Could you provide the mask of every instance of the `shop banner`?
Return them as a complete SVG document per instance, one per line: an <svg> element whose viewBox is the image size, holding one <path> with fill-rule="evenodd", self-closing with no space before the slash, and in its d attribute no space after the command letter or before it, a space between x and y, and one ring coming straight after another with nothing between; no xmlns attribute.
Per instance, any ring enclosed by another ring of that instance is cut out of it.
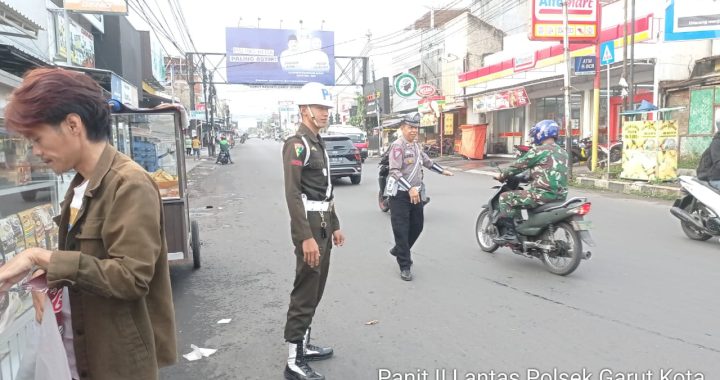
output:
<svg viewBox="0 0 720 380"><path fill-rule="evenodd" d="M125 15L128 14L128 0L64 0L63 5L66 10L82 13L93 13L116 14L121 14Z"/></svg>
<svg viewBox="0 0 720 380"><path fill-rule="evenodd" d="M560 40L564 37L563 18L563 1L559 0L532 0L532 23L529 36L530 40ZM568 36L571 41L594 41L598 35L599 23L599 0L570 0L568 3Z"/></svg>
<svg viewBox="0 0 720 380"><path fill-rule="evenodd" d="M229 83L257 85L302 85L309 82L318 82L328 85L335 85L334 68L334 32L326 31L244 28L226 28L227 78Z"/></svg>
<svg viewBox="0 0 720 380"><path fill-rule="evenodd" d="M454 114L452 113L447 113L445 114L444 115L444 135L453 135L454 131Z"/></svg>
<svg viewBox="0 0 720 380"><path fill-rule="evenodd" d="M623 153L621 178L650 181L669 181L677 178L678 148L678 129L677 122L673 120L663 121L631 121L623 123Z"/></svg>
<svg viewBox="0 0 720 380"><path fill-rule="evenodd" d="M496 93L479 96L473 98L473 111L477 113L481 113L513 108L522 107L530 104L530 101L524 87L521 87Z"/></svg>

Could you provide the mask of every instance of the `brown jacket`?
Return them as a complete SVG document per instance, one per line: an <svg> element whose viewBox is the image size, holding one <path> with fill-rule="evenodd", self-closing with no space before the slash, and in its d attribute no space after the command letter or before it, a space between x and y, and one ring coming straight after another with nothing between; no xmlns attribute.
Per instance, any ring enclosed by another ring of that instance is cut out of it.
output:
<svg viewBox="0 0 720 380"><path fill-rule="evenodd" d="M153 380L158 378L158 368L176 362L175 324L161 201L157 186L143 169L109 144L102 154L88 184L83 205L73 226L68 232L70 208L74 188L85 180L79 173L73 180L62 204L58 223L60 230L59 242L60 250L53 253L48 269L47 277L50 287L69 286L73 335L78 373L82 379L118 380L122 379Z"/></svg>

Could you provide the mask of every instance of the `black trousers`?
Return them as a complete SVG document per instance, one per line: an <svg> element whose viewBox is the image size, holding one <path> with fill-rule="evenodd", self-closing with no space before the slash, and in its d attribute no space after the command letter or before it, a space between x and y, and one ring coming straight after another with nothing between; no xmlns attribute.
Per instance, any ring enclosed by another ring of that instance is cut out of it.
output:
<svg viewBox="0 0 720 380"><path fill-rule="evenodd" d="M396 258L401 270L410 268L413 262L411 256L411 249L423 230L424 222L424 206L422 202L415 204L411 204L408 192L404 191L398 191L396 196L390 198L391 222L395 241L395 245L391 251Z"/></svg>
<svg viewBox="0 0 720 380"><path fill-rule="evenodd" d="M320 227L321 220L318 212L308 212L308 219L314 237L319 247L320 255L320 266L312 268L304 262L304 255L302 251L302 242L294 242L295 246L296 265L294 285L291 294L284 334L285 341L294 342L303 340L306 331L311 324L317 307L322 298L327 280L332 246L332 233L329 229L323 239Z"/></svg>

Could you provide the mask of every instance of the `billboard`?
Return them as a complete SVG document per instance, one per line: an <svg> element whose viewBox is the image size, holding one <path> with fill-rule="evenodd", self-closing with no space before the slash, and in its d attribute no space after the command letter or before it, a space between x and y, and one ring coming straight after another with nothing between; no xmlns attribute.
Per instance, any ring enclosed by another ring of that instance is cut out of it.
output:
<svg viewBox="0 0 720 380"><path fill-rule="evenodd" d="M377 110L381 115L393 113L390 104L390 95L389 78L385 77L375 81L375 82L364 85L363 90L363 94L365 98L366 106L366 115L375 115ZM379 111L377 108L379 105Z"/></svg>
<svg viewBox="0 0 720 380"><path fill-rule="evenodd" d="M620 175L622 178L649 181L655 180L666 181L676 179L678 174L677 168L678 162L678 124L675 120L650 121L627 121L623 123L623 148L622 171Z"/></svg>
<svg viewBox="0 0 720 380"><path fill-rule="evenodd" d="M529 39L532 40L557 40L564 38L563 27L563 12L562 1L558 0L532 0L532 22ZM593 41L598 37L599 21L599 0L570 0L568 3L568 36L571 41Z"/></svg>
<svg viewBox="0 0 720 380"><path fill-rule="evenodd" d="M128 4L127 0L64 0L64 8L69 11L73 11L83 13L94 13L117 14L128 14Z"/></svg>
<svg viewBox="0 0 720 380"><path fill-rule="evenodd" d="M720 2L713 0L669 0L666 10L665 27L665 40L670 41L692 40L703 39L711 39L720 38Z"/></svg>
<svg viewBox="0 0 720 380"><path fill-rule="evenodd" d="M276 29L226 28L227 78L229 83L257 85L273 84L278 85L302 85L309 82L319 82L329 86L335 84L334 60L334 33L330 31L320 31Z"/></svg>

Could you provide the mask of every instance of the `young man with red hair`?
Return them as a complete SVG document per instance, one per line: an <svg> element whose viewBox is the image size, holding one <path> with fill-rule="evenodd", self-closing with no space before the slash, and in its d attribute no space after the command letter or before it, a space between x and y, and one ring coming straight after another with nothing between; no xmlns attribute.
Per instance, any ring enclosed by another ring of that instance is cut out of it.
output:
<svg viewBox="0 0 720 380"><path fill-rule="evenodd" d="M58 174L73 170L77 172L63 201L59 221L59 250L51 251L40 248L30 248L20 253L0 268L0 290L6 290L32 272L37 275L44 271L53 305L61 305L57 311L72 377L76 379L158 379L158 367L172 364L176 359L175 326L160 194L156 185L145 170L108 143L111 134L110 111L99 85L83 73L54 68L41 68L29 72L11 97L5 111L5 121L8 128L21 134L32 142L33 152Z"/></svg>

